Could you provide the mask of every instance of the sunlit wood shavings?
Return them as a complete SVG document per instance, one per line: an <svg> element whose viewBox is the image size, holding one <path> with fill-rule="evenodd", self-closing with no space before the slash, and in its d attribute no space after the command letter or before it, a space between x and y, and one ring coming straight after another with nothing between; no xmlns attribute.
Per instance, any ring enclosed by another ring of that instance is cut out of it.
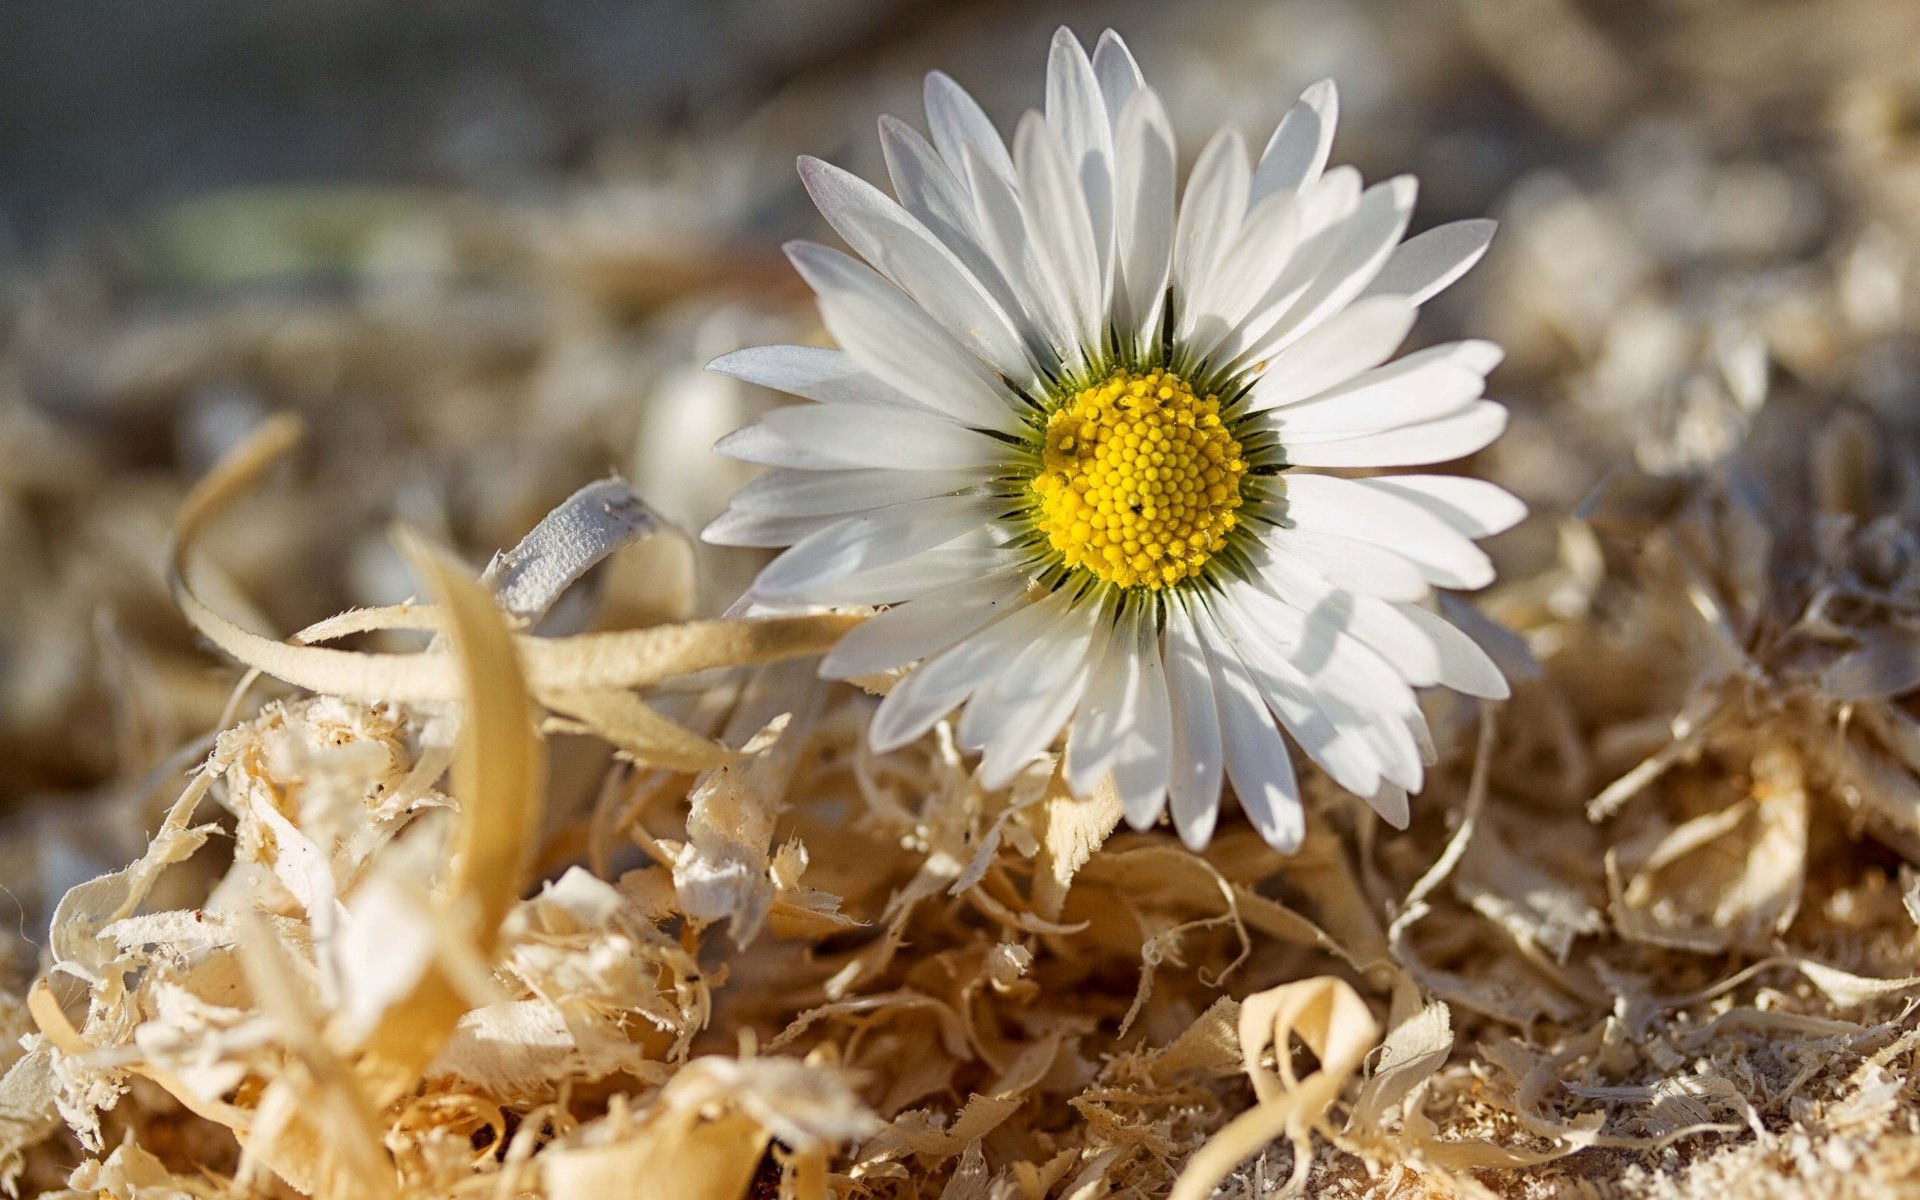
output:
<svg viewBox="0 0 1920 1200"><path fill-rule="evenodd" d="M62 1121L56 1103L51 1049L42 1046L28 1050L14 1058L0 1079L0 1187L14 1189L25 1166L25 1150L49 1136Z"/></svg>
<svg viewBox="0 0 1920 1200"><path fill-rule="evenodd" d="M446 783L461 714L448 643L391 697L289 661L312 695L265 683L233 701L167 611L159 544L190 464L132 478L118 421L209 462L264 411L306 412L315 444L298 477L228 508L184 575L206 607L254 634L357 604L291 641L398 653L450 628L380 535L395 510L480 562L612 460L678 520L731 484L689 451L771 401L745 387L691 385L701 359L750 341L816 339L814 319L762 287L759 258L705 226L694 240L751 303L706 295L702 251L664 246L631 182L479 219L386 209L493 287L514 288L514 255L536 262L542 301L503 303L445 279L409 293L371 260L331 292L166 316L125 272L73 271L21 316L44 341L0 387L31 390L56 418L0 400L0 548L19 569L0 585L8 784L61 796L0 847L0 871L31 917L86 880L52 943L68 964L33 1001L40 1029L0 1004L0 1162L33 1195L234 1196L238 1143L268 1089L329 1103L290 1044L309 1023L346 1059L424 972L444 974L464 1011L413 1089L376 1114L400 1195L564 1194L563 1185L872 1197L1162 1195L1205 1141L1254 1103L1235 1025L1239 1001L1301 979L1340 976L1384 1031L1312 1140L1306 1187L1324 1196L1902 1196L1915 1170L1912 868L1920 858L1920 739L1913 734L1912 233L1920 228L1907 14L1897 0L1850 0L1767 14L1709 0L1681 14L1590 7L1501 23L1501 4L1474 6L1471 30L1406 13L1385 40L1364 12L1143 16L1142 54L1171 26L1219 26L1243 59L1196 54L1183 86L1261 102L1222 62L1297 73L1344 46L1343 100L1378 104L1416 44L1415 95L1445 119L1450 96L1486 95L1468 139L1408 129L1461 174L1421 168L1443 206L1522 163L1486 281L1429 312L1422 336L1501 326L1516 429L1484 465L1541 514L1499 548L1504 586L1475 603L1516 633L1488 647L1521 685L1478 746L1469 712L1435 712L1439 757L1405 835L1372 830L1303 771L1313 811L1303 854L1278 860L1230 818L1203 859L1161 834L1111 836L1108 806L1061 800L1046 761L1008 793L984 793L946 735L878 757L858 737L871 703L793 674L759 679L751 712L738 676L561 689L547 648L521 641L535 720L555 753L539 880L518 889L485 956L444 899L460 789ZM596 627L581 610L673 620L725 606L739 579L712 556L654 587L656 538L615 555L544 631ZM312 1023L267 1014L247 979L265 961L237 929L262 912ZM199 811L163 815L181 782L168 740L218 730ZM1285 1140L1226 1174L1222 1196L1271 1194L1300 1167ZM860 1116L808 1136L776 1071ZM796 81L818 123L865 71ZM1527 127L1588 132L1532 170ZM713 1151L713 1178L656 1168L667 1147ZM773 749L786 759L741 808L731 783ZM681 856L723 882L697 904L674 883ZM0 963L29 975L39 949L0 927ZM938 25L902 79L968 42ZM786 733L748 757L743 748L784 711ZM144 883L112 876L159 846Z"/></svg>
<svg viewBox="0 0 1920 1200"><path fill-rule="evenodd" d="M1300 859L1277 861L1226 830L1209 864L1157 836L1099 847L1113 815L1097 804L1049 802L1050 768L1005 797L979 794L945 745L876 765L853 752L859 699L811 697L806 727L744 745L760 783L749 808L716 805L732 766L693 789L706 831L664 834L663 849L710 840L742 888L712 913L765 912L775 938L755 941L762 979L742 959L712 978L660 925L689 909L660 866L633 873L616 888L578 870L507 914L500 973L454 950L466 937L435 923L432 892L401 889L445 799L406 783L421 738L402 707L386 716L326 697L267 715L259 744L234 737L219 768L256 828L246 852L284 889L284 912L324 943L329 874L345 887L349 931L421 934L412 955L453 979L461 1015L419 1094L398 1101L412 1123L391 1149L406 1184L553 1162L566 1139L604 1119L613 1142L598 1169L630 1170L659 1144L621 1142L620 1097L660 1104L699 1033L823 989L810 1018L765 1029L769 1051L847 1061L856 1095L874 1068L895 1068L861 1103L905 1137L803 1151L766 1141L767 1115L733 1121L717 1108L687 1135L754 1162L771 1158L799 1189L843 1177L876 1188L943 1171L957 1187L1049 1179L1083 1189L1154 1176L1151 1163L1180 1163L1232 1115L1235 1045L1212 1009L1184 1012L1190 992L1293 969L1313 954L1379 980L1396 1010L1366 1089L1330 1145L1365 1162L1390 1157L1433 1178L1553 1159L1578 1146L1647 1147L1741 1128L1739 1093L1726 1079L1570 1086L1564 1100L1602 1104L1619 1115L1603 1134L1587 1115L1560 1116L1537 1063L1579 1064L1619 1052L1582 1039L1573 1058L1519 1059L1508 1049L1488 1052L1520 1073L1519 1113L1552 1145L1445 1129L1432 1120L1452 1094L1453 1017L1503 1007L1416 1001L1381 922L1425 907L1443 944L1460 926L1435 889L1456 868L1455 893L1517 938L1556 957L1607 931L1541 891L1547 868L1489 869L1474 856L1506 843L1455 836L1452 852L1425 859L1401 914L1369 909L1376 864L1363 873L1320 816ZM1156 985L1105 1011L1118 1030L1136 1023L1167 1049L1089 1073L1083 1022L1047 1017L1044 1006L1090 954ZM833 891L810 887L809 912L890 908L882 955L808 963L781 943L858 932L858 917L812 925L771 919L823 845L850 838L880 870L864 883L848 878L843 852L826 856ZM406 624L448 633L444 611L418 606L323 624L310 637ZM1853 1025L1755 1013L1711 1028L1832 1037ZM383 822L427 822L388 849L339 813L369 790ZM614 1087L605 1117L562 1118L553 1095L555 1073L593 1094ZM1062 1101L1085 1122L1083 1151L1057 1150L1063 1127L1022 1125ZM827 826L794 809L794 797L839 795L861 819ZM952 1113L966 1125L946 1127L925 1099L960 1081L974 1099ZM1901 981L1823 975L1830 999L1855 978L1866 1002L1897 995ZM327 861L306 825L382 851ZM359 1000L361 1030L387 1006L348 970L334 983ZM1487 804L1492 740L1483 735L1466 794ZM437 1120L508 1147L497 1159L448 1140ZM179 989L155 985L155 1011L187 1020ZM1468 974L1406 963L1416 978L1470 985ZM938 1038L902 1020L902 1009L940 1015ZM1326 926L1267 894L1275 878ZM729 1156L712 1186L724 1194L745 1171ZM1024 1046L1005 1031L1014 1014L1044 1040ZM1285 1168L1323 1171L1328 1163L1317 1150ZM947 1061L897 1068L937 1044ZM151 1034L140 1044L162 1057L180 1049ZM503 1112L546 1115L508 1132ZM172 938L178 921L127 936ZM1503 809L1501 830L1535 828ZM1193 1114L1184 1125L1160 1115L1169 1104ZM781 824L797 817L805 837L780 837ZM1207 1045L1191 1073L1172 1066ZM340 753L321 753L315 735L338 740ZM1704 993L1668 1005L1712 1004Z"/></svg>

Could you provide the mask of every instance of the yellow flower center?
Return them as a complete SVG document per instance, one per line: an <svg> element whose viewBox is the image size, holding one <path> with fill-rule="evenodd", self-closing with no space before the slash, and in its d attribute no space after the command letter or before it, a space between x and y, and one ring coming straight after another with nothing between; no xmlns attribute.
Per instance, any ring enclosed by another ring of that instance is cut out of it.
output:
<svg viewBox="0 0 1920 1200"><path fill-rule="evenodd" d="M1068 565L1087 569L1117 586L1161 588L1195 575L1212 555L1222 549L1242 501L1239 483L1246 470L1240 446L1223 425L1217 396L1198 397L1180 376L1158 369L1146 372L1120 371L1072 396L1048 419L1043 468L1029 485L1038 498L1035 522Z"/></svg>

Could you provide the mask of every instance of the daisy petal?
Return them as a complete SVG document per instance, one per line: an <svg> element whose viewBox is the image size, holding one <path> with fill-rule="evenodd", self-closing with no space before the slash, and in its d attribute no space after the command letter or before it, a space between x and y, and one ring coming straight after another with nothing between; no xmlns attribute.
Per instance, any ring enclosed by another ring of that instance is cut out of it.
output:
<svg viewBox="0 0 1920 1200"><path fill-rule="evenodd" d="M860 178L814 157L803 157L798 161L801 180L824 217L858 254L913 300L953 337L1005 377L1025 387L1036 380L1035 372L1013 321L952 252L894 200Z"/></svg>
<svg viewBox="0 0 1920 1200"><path fill-rule="evenodd" d="M979 774L982 785L989 788L1003 787L1025 766L1049 747L1081 700L1091 672L1091 660L1103 649L1111 626L1111 609L1103 603L1080 601L1044 640L1038 639L1023 649L969 701L956 734L961 745L984 752Z"/></svg>
<svg viewBox="0 0 1920 1200"><path fill-rule="evenodd" d="M1270 359L1352 301L1378 273L1406 230L1417 195L1417 183L1411 176L1400 176L1365 190L1351 216L1337 227L1337 245L1324 261L1316 265L1313 281L1276 321L1270 311L1249 324L1269 327L1263 338L1245 342L1256 347L1246 353L1253 359Z"/></svg>
<svg viewBox="0 0 1920 1200"><path fill-rule="evenodd" d="M1204 360L1243 320L1287 268L1298 238L1300 215L1297 197L1290 193L1272 195L1247 214L1231 244L1202 287L1190 298L1191 318L1185 351L1197 360Z"/></svg>
<svg viewBox="0 0 1920 1200"><path fill-rule="evenodd" d="M1358 594L1398 601L1411 601L1425 598L1430 588L1417 566L1392 551L1336 535L1301 529L1279 529L1263 544L1248 553L1262 574L1299 574L1321 579L1330 585Z"/></svg>
<svg viewBox="0 0 1920 1200"><path fill-rule="evenodd" d="M1433 597L1440 615L1450 624L1467 637L1493 661L1506 679L1532 681L1542 678L1543 668L1524 637L1484 614L1463 597L1441 592Z"/></svg>
<svg viewBox="0 0 1920 1200"><path fill-rule="evenodd" d="M1060 135L1073 176L1078 181L1087 209L1097 265L1103 282L1110 271L1114 206L1113 193L1113 128L1092 63L1077 38L1064 26L1056 30L1050 50L1045 93L1046 122Z"/></svg>
<svg viewBox="0 0 1920 1200"><path fill-rule="evenodd" d="M974 232L973 203L962 174L946 161L925 137L910 125L896 117L882 115L877 124L883 155L896 196L903 207L951 248Z"/></svg>
<svg viewBox="0 0 1920 1200"><path fill-rule="evenodd" d="M1415 687L1437 685L1441 671L1440 655L1423 630L1391 604L1373 597L1355 595L1309 577L1272 573L1260 576L1256 582L1262 590L1301 614L1303 623L1316 620L1327 622L1376 651L1400 676Z"/></svg>
<svg viewBox="0 0 1920 1200"><path fill-rule="evenodd" d="M1499 363L1502 352L1495 344L1475 339L1428 347L1383 365L1373 366L1339 381L1307 391L1279 373L1280 364L1304 360L1310 346L1344 322L1346 314L1372 310L1374 305L1390 306L1400 312L1411 312L1401 297L1377 297L1358 303L1322 325L1279 357L1254 391L1252 411L1279 409L1337 398L1364 389L1383 390L1378 385L1402 386L1407 379L1423 371L1470 374L1482 379ZM1415 417L1388 424L1412 423ZM1384 339L1384 335L1374 340L1376 348Z"/></svg>
<svg viewBox="0 0 1920 1200"><path fill-rule="evenodd" d="M1030 360L1044 372L1051 372L1059 361L1044 333L1034 322L987 245L979 225L973 192L918 131L894 118L882 117L879 126L883 153L900 203L950 250L1017 325Z"/></svg>
<svg viewBox="0 0 1920 1200"><path fill-rule="evenodd" d="M881 468L835 472L772 470L750 482L733 496L730 507L744 512L767 515L807 516L844 513L964 490L980 483L978 470L908 472Z"/></svg>
<svg viewBox="0 0 1920 1200"><path fill-rule="evenodd" d="M1457 413L1483 396L1485 380L1478 374L1442 361L1410 366L1405 360L1366 372L1309 400L1271 411L1270 420L1287 446L1347 438L1363 433L1435 420Z"/></svg>
<svg viewBox="0 0 1920 1200"><path fill-rule="evenodd" d="M1443 685L1467 695L1496 700L1508 698L1511 687L1502 672L1479 644L1443 617L1419 605L1402 604L1395 606L1405 617L1423 630L1439 655L1442 664L1437 679Z"/></svg>
<svg viewBox="0 0 1920 1200"><path fill-rule="evenodd" d="M1378 295L1355 303L1312 330L1261 370L1262 374L1253 387L1248 409L1256 411L1280 407L1314 396L1384 363L1405 340L1418 312L1405 297Z"/></svg>
<svg viewBox="0 0 1920 1200"><path fill-rule="evenodd" d="M815 401L908 409L917 413L935 411L871 375L842 350L808 346L771 345L742 349L716 358L707 365L708 371Z"/></svg>
<svg viewBox="0 0 1920 1200"><path fill-rule="evenodd" d="M1033 642L1049 637L1066 613L1072 597L1063 589L1000 617L933 658L897 683L880 704L869 727L869 741L875 750L883 753L913 741L990 679L1017 653Z"/></svg>
<svg viewBox="0 0 1920 1200"><path fill-rule="evenodd" d="M1010 432L1021 428L1017 399L985 363L960 346L936 321L870 267L827 247L797 241L787 246L788 257L817 294L824 324L844 349L875 376L930 408L973 426Z"/></svg>
<svg viewBox="0 0 1920 1200"><path fill-rule="evenodd" d="M754 513L730 507L703 528L700 535L701 541L714 545L769 548L787 546L844 518L844 514L806 514Z"/></svg>
<svg viewBox="0 0 1920 1200"><path fill-rule="evenodd" d="M1517 525L1528 514L1525 503L1508 491L1490 482L1458 476L1442 475L1396 475L1358 481L1365 485L1416 503L1461 533L1476 539L1497 535Z"/></svg>
<svg viewBox="0 0 1920 1200"><path fill-rule="evenodd" d="M1430 766L1438 762L1438 753L1431 731L1421 713L1419 719L1408 722L1409 730L1417 743L1422 757L1422 762Z"/></svg>
<svg viewBox="0 0 1920 1200"><path fill-rule="evenodd" d="M1410 825L1410 813L1407 790L1391 783L1384 782L1373 795L1365 797L1367 804L1396 830L1404 830Z"/></svg>
<svg viewBox="0 0 1920 1200"><path fill-rule="evenodd" d="M1102 661L1096 666L1069 738L1064 768L1069 785L1078 795L1087 795L1102 776L1112 775L1130 825L1143 829L1157 818L1166 798L1171 720L1164 671L1151 618L1136 610L1118 616Z"/></svg>
<svg viewBox="0 0 1920 1200"><path fill-rule="evenodd" d="M1172 751L1169 784L1169 805L1174 823L1184 843L1197 852L1209 842L1217 821L1222 781L1222 736L1212 679L1199 633L1185 603L1169 604L1165 634L1164 658L1172 721Z"/></svg>
<svg viewBox="0 0 1920 1200"><path fill-rule="evenodd" d="M776 408L760 421L718 441L714 451L745 461L803 470L885 467L897 470L983 469L995 467L1005 460L1005 444L944 419L914 411L873 408L850 404L805 404Z"/></svg>
<svg viewBox="0 0 1920 1200"><path fill-rule="evenodd" d="M855 573L842 579L788 593L786 599L792 604L842 606L904 603L955 583L993 576L1020 580L1023 586L1028 577L1028 556L1018 550L991 544L969 544L965 536L942 546Z"/></svg>
<svg viewBox="0 0 1920 1200"><path fill-rule="evenodd" d="M1115 627L1101 659L1094 664L1094 670L1068 740L1063 768L1070 789L1077 795L1088 795L1101 777L1109 773L1117 754L1126 723L1125 700L1132 691L1140 666L1136 652L1138 612L1128 610L1115 616Z"/></svg>
<svg viewBox="0 0 1920 1200"><path fill-rule="evenodd" d="M1496 228L1495 221L1476 219L1459 221L1433 228L1399 245L1379 273L1363 292L1363 296L1402 295L1418 306L1451 284L1473 267L1486 252Z"/></svg>
<svg viewBox="0 0 1920 1200"><path fill-rule="evenodd" d="M950 542L998 515L1005 507L1004 499L939 497L872 510L838 522L795 543L763 570L753 586L757 595L775 600L783 595L850 576Z"/></svg>
<svg viewBox="0 0 1920 1200"><path fill-rule="evenodd" d="M1319 467L1386 467L1424 465L1450 461L1474 453L1497 439L1507 424L1506 408L1490 401L1478 401L1458 413L1436 420L1342 439L1286 448L1289 465Z"/></svg>
<svg viewBox="0 0 1920 1200"><path fill-rule="evenodd" d="M924 92L926 110L933 143L957 177L965 178L965 147L971 146L987 166L1003 179L1014 179L1014 167L1004 142L991 122L969 93L944 72L935 71L926 76Z"/></svg>
<svg viewBox="0 0 1920 1200"><path fill-rule="evenodd" d="M1100 36L1092 57L1092 66L1110 123L1115 128L1119 126L1120 116L1133 93L1145 86L1142 73L1130 50L1117 32L1109 28Z"/></svg>
<svg viewBox="0 0 1920 1200"><path fill-rule="evenodd" d="M1329 250L1338 245L1339 236L1336 232L1356 211L1364 191L1362 178L1356 168L1343 165L1327 171L1319 178L1301 189L1303 241L1333 233L1323 243Z"/></svg>
<svg viewBox="0 0 1920 1200"><path fill-rule="evenodd" d="M1337 121L1338 101L1335 84L1330 80L1322 80L1310 86L1280 123L1264 150L1251 182L1250 203L1257 203L1276 192L1298 191L1319 178L1328 160Z"/></svg>
<svg viewBox="0 0 1920 1200"><path fill-rule="evenodd" d="M1171 715L1163 662L1151 619L1144 617L1135 625L1136 641L1132 651L1139 665L1123 705L1127 722L1112 764L1112 777L1130 827L1145 830L1155 822L1166 804L1170 770Z"/></svg>
<svg viewBox="0 0 1920 1200"><path fill-rule="evenodd" d="M1299 193L1300 221L1296 250L1275 283L1224 343L1217 356L1241 369L1272 358L1278 354L1278 339L1289 327L1281 324L1308 290L1316 286L1328 264L1341 249L1348 234L1347 223L1357 210L1363 191L1358 171L1343 165L1330 170Z"/></svg>
<svg viewBox="0 0 1920 1200"><path fill-rule="evenodd" d="M1244 812L1265 841L1283 854L1297 850L1304 837L1304 812L1290 755L1248 668L1237 655L1225 647L1209 643L1206 652L1219 716L1225 771Z"/></svg>
<svg viewBox="0 0 1920 1200"><path fill-rule="evenodd" d="M1023 578L1001 574L968 579L929 591L909 602L881 611L847 633L823 659L819 668L823 677L847 679L876 674L943 652L999 616L1015 609L1027 585Z"/></svg>
<svg viewBox="0 0 1920 1200"><path fill-rule="evenodd" d="M1170 271L1175 212L1175 146L1171 126L1159 97L1151 89L1141 88L1126 102L1116 132L1116 232L1115 327L1131 335L1136 353L1157 339Z"/></svg>
<svg viewBox="0 0 1920 1200"><path fill-rule="evenodd" d="M1482 339L1467 339L1426 348L1404 357L1403 362L1444 360L1484 376L1488 375L1503 361L1505 352L1498 344Z"/></svg>
<svg viewBox="0 0 1920 1200"><path fill-rule="evenodd" d="M1421 718L1417 702L1406 680L1380 655L1346 632L1337 614L1316 611L1304 616L1251 584L1236 582L1226 588L1239 630L1243 661L1277 672L1280 661L1304 675L1318 705L1338 730L1363 742L1371 750L1382 777L1415 791L1421 785L1425 761L1408 725ZM1374 787L1352 789L1361 795L1370 795Z"/></svg>
<svg viewBox="0 0 1920 1200"><path fill-rule="evenodd" d="M1030 112L1020 123L1015 136L1015 157L1022 207L1037 263L1070 320L1081 345L1091 351L1100 348L1106 300L1100 253L1086 193L1057 130L1042 116Z"/></svg>
<svg viewBox="0 0 1920 1200"><path fill-rule="evenodd" d="M976 213L986 246L1005 277L1009 280L1030 320L1057 360L1070 371L1085 362L1086 351L1065 298L1042 273L1034 247L1034 238L1014 183L997 175L969 147L966 151L966 177L977 206Z"/></svg>
<svg viewBox="0 0 1920 1200"><path fill-rule="evenodd" d="M1291 474L1285 478L1287 518L1295 527L1338 535L1389 549L1417 564L1430 582L1442 587L1476 589L1493 581L1491 561L1473 542L1418 505L1347 479L1317 474Z"/></svg>
<svg viewBox="0 0 1920 1200"><path fill-rule="evenodd" d="M1375 754L1354 731L1337 725L1323 709L1319 696L1284 652L1271 648L1266 633L1249 623L1239 606L1221 599L1194 609L1204 633L1210 662L1236 661L1254 685L1259 698L1311 758L1341 786L1358 794L1368 794L1377 787L1382 774ZM1216 695L1224 728L1228 715L1229 695L1220 689L1216 673Z"/></svg>
<svg viewBox="0 0 1920 1200"><path fill-rule="evenodd" d="M1344 609L1343 630L1373 651L1410 685L1417 687L1450 686L1447 661L1426 630L1395 605L1370 597L1351 597L1340 603Z"/></svg>
<svg viewBox="0 0 1920 1200"><path fill-rule="evenodd" d="M1177 338L1186 339L1204 315L1192 306L1236 236L1246 209L1248 168L1245 143L1236 129L1222 129L1204 148L1192 172L1180 203L1174 242L1173 272L1174 294L1181 313L1175 330Z"/></svg>

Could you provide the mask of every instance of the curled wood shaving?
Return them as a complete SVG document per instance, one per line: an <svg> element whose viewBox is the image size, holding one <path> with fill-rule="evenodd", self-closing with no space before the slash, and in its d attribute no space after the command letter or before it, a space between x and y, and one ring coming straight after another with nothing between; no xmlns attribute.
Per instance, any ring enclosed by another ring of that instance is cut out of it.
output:
<svg viewBox="0 0 1920 1200"><path fill-rule="evenodd" d="M589 570L615 551L651 536L660 528L660 521L625 482L616 478L584 485L553 510L511 550L496 555L480 578L506 613L529 625L537 623L563 594Z"/></svg>
<svg viewBox="0 0 1920 1200"><path fill-rule="evenodd" d="M1379 1041L1379 1026L1363 1000L1348 982L1333 978L1319 978L1281 986L1248 998L1241 1005L1238 1035L1246 1070L1255 1087L1256 1105L1233 1119L1191 1159L1172 1193L1172 1200L1204 1200L1237 1163L1257 1152L1277 1136L1286 1136L1293 1149L1293 1167L1284 1194L1296 1194L1304 1187L1314 1159L1310 1136L1315 1130L1333 1131L1328 1111ZM1294 1072L1291 1041L1297 1037L1318 1061L1318 1068L1301 1077ZM1275 1061L1271 1068L1262 1061L1270 1049Z"/></svg>
<svg viewBox="0 0 1920 1200"><path fill-rule="evenodd" d="M449 659L433 653L372 655L279 642L251 632L205 605L190 585L188 566L193 545L204 526L239 494L255 484L302 436L297 420L274 417L252 435L198 485L183 504L168 556L168 581L176 602L196 631L247 665L308 690L370 701L425 702L459 699L459 681ZM729 621L695 621L653 629L549 639L522 636L516 639L533 692L640 688L712 668L743 665L823 652L862 618L856 615L828 615Z"/></svg>

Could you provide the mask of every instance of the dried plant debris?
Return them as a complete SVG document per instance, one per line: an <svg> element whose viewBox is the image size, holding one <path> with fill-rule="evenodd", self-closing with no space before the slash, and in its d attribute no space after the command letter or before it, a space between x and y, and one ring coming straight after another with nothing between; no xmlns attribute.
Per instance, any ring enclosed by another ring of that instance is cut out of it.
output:
<svg viewBox="0 0 1920 1200"><path fill-rule="evenodd" d="M1910 3L1438 5L1431 11L1217 1L1125 16L1133 43L1198 46L1167 78L1189 108L1252 106L1335 57L1352 101L1478 123L1416 164L1444 209L1498 163L1503 230L1487 265L1434 319L1494 332L1514 353L1493 383L1516 423L1476 469L1528 498L1535 517L1491 545L1504 583L1455 611L1517 681L1508 704L1428 699L1439 760L1401 833L1310 775L1306 844L1283 858L1231 813L1204 854L1121 826L1116 796L1074 799L1047 760L986 791L945 728L885 756L863 742L874 696L817 679L814 658L861 614L725 619L756 560L687 541L741 479L704 447L776 400L697 366L742 344L823 336L748 223L800 199L759 141L828 128L922 65L912 52L803 75L760 128L673 147L674 169L609 174L522 204L320 194L185 206L117 250L55 263L7 292L0 337L0 588L0 883L21 909L0 922L0 1180L8 1194L69 1197L1049 1197L1890 1197L1914 1195L1920 1152L1920 179ZM957 15L924 34L992 83L1001 44ZM270 253L208 236L242 220ZM329 287L260 287L309 269Z"/></svg>

